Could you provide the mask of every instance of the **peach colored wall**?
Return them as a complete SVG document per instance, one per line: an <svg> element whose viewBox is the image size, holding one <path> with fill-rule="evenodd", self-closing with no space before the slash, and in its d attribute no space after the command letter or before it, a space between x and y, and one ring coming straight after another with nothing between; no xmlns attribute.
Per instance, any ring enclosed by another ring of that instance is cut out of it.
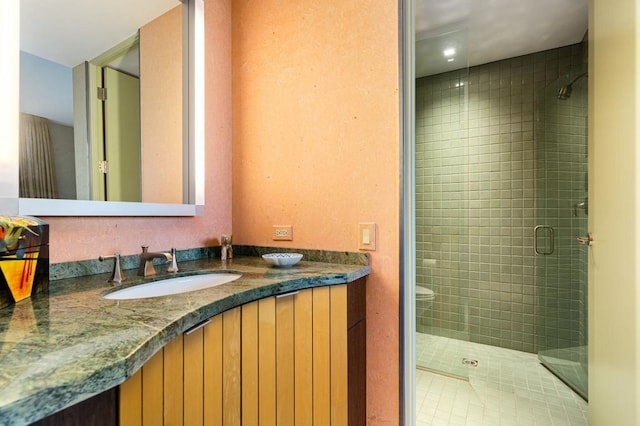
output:
<svg viewBox="0 0 640 426"><path fill-rule="evenodd" d="M399 225L400 187L398 5L397 0L339 0L282 2L274 0L233 1L233 192L234 242L243 244L357 251L357 222L375 222L378 226L378 250L372 253L372 273L368 280L367 310L368 350L368 425L397 424L399 420ZM272 225L293 225L294 241L277 243L271 240Z"/></svg>
<svg viewBox="0 0 640 426"><path fill-rule="evenodd" d="M230 232L232 224L231 207L231 30L230 0L206 0L205 5L206 33L206 160L207 169L206 180L206 211L204 216L192 218L93 218L82 217L44 218L50 222L51 258L52 263L93 258L118 251L123 254L139 253L141 244L148 244L152 250L157 249L198 247L216 242L221 234Z"/></svg>
<svg viewBox="0 0 640 426"><path fill-rule="evenodd" d="M182 7L178 6L157 18L140 29L140 79L142 167L142 202L183 203L183 169L182 165L183 147L182 93L183 89L182 56Z"/></svg>

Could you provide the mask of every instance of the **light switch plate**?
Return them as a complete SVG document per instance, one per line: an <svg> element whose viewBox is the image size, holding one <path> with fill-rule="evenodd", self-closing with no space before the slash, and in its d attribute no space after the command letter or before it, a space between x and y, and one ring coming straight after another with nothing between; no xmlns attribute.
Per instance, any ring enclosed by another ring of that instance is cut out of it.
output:
<svg viewBox="0 0 640 426"><path fill-rule="evenodd" d="M372 251L376 250L376 223L359 223L358 228L359 250L365 250Z"/></svg>
<svg viewBox="0 0 640 426"><path fill-rule="evenodd" d="M292 229L292 225L273 225L273 232L272 239L282 241L293 241Z"/></svg>

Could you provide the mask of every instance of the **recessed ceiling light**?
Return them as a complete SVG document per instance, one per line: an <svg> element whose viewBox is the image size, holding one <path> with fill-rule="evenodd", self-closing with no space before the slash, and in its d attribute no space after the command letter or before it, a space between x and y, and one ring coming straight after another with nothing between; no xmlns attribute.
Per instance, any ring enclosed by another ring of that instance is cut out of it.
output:
<svg viewBox="0 0 640 426"><path fill-rule="evenodd" d="M444 50L443 53L445 57L450 57L454 55L455 55L456 51L455 48L448 48Z"/></svg>

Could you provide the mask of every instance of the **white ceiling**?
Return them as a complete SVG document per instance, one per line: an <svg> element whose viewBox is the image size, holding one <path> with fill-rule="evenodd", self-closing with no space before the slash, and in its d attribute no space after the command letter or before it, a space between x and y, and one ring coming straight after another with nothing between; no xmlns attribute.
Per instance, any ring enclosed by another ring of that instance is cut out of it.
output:
<svg viewBox="0 0 640 426"><path fill-rule="evenodd" d="M92 59L122 41L135 34L141 26L181 3L176 0L20 0L20 42L22 50L68 67L72 67L86 60Z"/></svg>
<svg viewBox="0 0 640 426"><path fill-rule="evenodd" d="M588 0L416 0L416 77L435 74L447 71L486 63L577 43L582 40L587 30L588 22L587 6ZM456 54L453 62L448 62L443 53L445 48L456 47Z"/></svg>
<svg viewBox="0 0 640 426"><path fill-rule="evenodd" d="M416 76L418 77L490 62L580 42L587 29L587 0L416 0ZM21 49L33 54L70 67L94 57L134 34L140 26L179 4L179 0L20 0L21 14ZM454 62L447 62L442 53L444 48L455 46L457 52Z"/></svg>

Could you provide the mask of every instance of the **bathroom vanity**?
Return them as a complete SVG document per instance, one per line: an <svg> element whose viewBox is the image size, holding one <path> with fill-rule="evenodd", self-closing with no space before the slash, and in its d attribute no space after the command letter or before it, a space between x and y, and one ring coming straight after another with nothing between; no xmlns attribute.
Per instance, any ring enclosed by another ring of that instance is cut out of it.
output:
<svg viewBox="0 0 640 426"><path fill-rule="evenodd" d="M51 281L49 294L39 295L0 312L0 424L23 424L37 421L41 424L86 424L93 419L100 424L220 424L257 423L258 417L274 424L365 424L366 363L365 278L370 269L366 261L354 264L303 261L291 268L270 268L260 257L238 257L228 262L213 259L182 262L180 274L211 272L238 272L242 277L229 283L199 291L145 299L109 300L102 297L114 289L104 274ZM126 285L150 281L129 276Z"/></svg>

